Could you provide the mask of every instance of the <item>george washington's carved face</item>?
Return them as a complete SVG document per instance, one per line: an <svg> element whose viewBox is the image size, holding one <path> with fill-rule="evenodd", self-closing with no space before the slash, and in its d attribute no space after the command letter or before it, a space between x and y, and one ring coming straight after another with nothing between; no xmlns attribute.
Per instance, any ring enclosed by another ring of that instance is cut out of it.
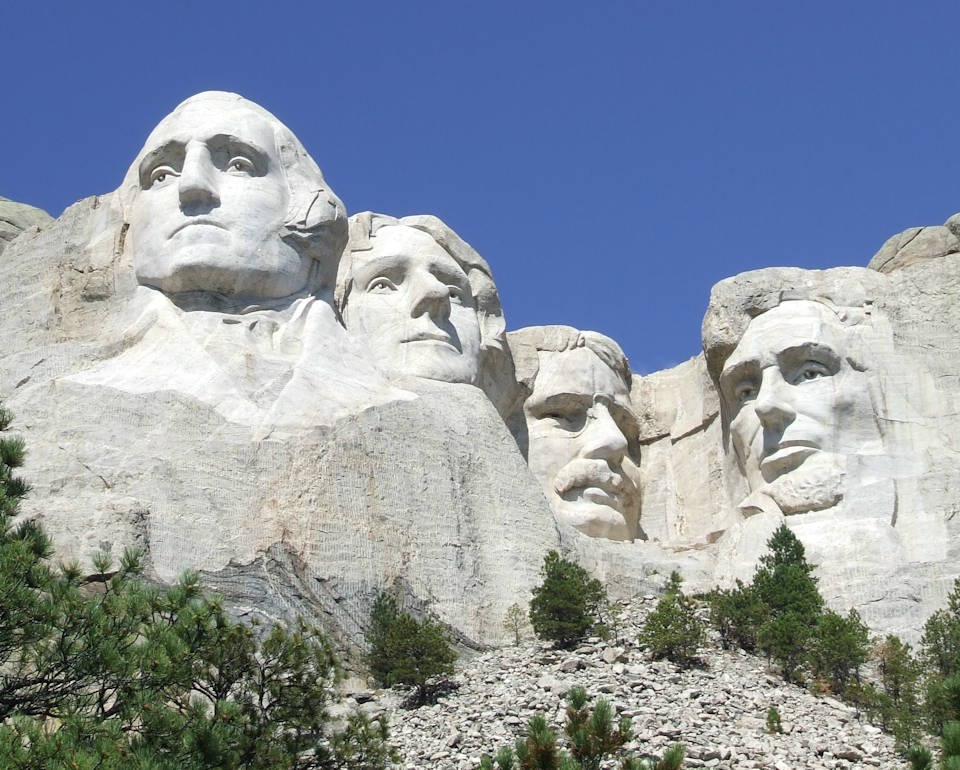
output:
<svg viewBox="0 0 960 770"><path fill-rule="evenodd" d="M637 532L640 500L638 490L625 466L633 464L628 451L638 432L626 383L589 348L580 347L562 352L539 351L539 368L532 392L524 405L528 434L528 460L531 471L540 481L557 519L573 526L591 536L619 540L633 540Z"/></svg>
<svg viewBox="0 0 960 770"><path fill-rule="evenodd" d="M382 226L371 240L372 250L352 253L352 287L343 310L344 321L351 333L365 340L378 366L388 374L412 376L447 382L476 384L479 377L481 350L481 334L475 301L467 275L455 259L426 232L403 225Z"/></svg>
<svg viewBox="0 0 960 770"><path fill-rule="evenodd" d="M767 484L789 482L817 487L816 475L824 472L826 455L841 456L878 450L880 441L866 374L850 365L847 330L832 311L821 303L801 300L785 302L752 320L736 348L726 361L720 376L720 389L730 417L730 433L734 449L752 492Z"/></svg>
<svg viewBox="0 0 960 770"><path fill-rule="evenodd" d="M152 132L135 164L139 187L128 221L137 281L168 293L202 291L234 296L281 298L305 288L311 263L279 237L290 206L290 193L279 155L274 127L268 118L239 99L213 94L189 100L164 119Z"/></svg>

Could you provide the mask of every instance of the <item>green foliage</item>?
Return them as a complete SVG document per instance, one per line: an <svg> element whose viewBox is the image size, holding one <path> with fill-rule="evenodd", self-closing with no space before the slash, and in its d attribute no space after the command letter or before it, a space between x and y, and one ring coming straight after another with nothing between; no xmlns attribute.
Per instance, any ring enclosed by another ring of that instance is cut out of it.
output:
<svg viewBox="0 0 960 770"><path fill-rule="evenodd" d="M726 650L737 646L751 652L757 647L757 634L759 627L768 619L768 609L752 586L746 586L738 579L734 590L718 589L710 593L707 598L710 606L710 622L720 635L721 646Z"/></svg>
<svg viewBox="0 0 960 770"><path fill-rule="evenodd" d="M504 628L509 632L513 633L515 645L519 645L521 638L521 634L528 623L527 617L520 605L513 603L507 610L503 623Z"/></svg>
<svg viewBox="0 0 960 770"><path fill-rule="evenodd" d="M159 588L145 583L138 554L129 551L115 567L104 554L95 558L95 576L84 579L76 565L53 569L47 562L51 547L41 528L32 522L11 525L26 487L11 474L23 457L23 443L0 437L0 662L0 767L11 770L40 768L190 770L213 768L251 770L385 767L383 762L354 763L345 747L362 745L364 757L389 756L385 723L374 727L354 719L345 731L328 738L323 735L338 669L328 640L302 622L289 630L277 625L266 634L231 620L218 599L202 596L196 575L187 574L172 588ZM9 425L9 413L2 413L0 425Z"/></svg>
<svg viewBox="0 0 960 770"><path fill-rule="evenodd" d="M559 647L570 648L581 640L599 623L601 610L607 602L606 591L598 580L590 578L584 569L578 565L560 557L557 552L551 550L546 555L541 570L543 582L534 589L530 605L530 622L538 638L555 641Z"/></svg>
<svg viewBox="0 0 960 770"><path fill-rule="evenodd" d="M671 575L666 592L653 611L647 616L639 638L640 644L648 649L655 659L667 658L681 667L688 667L699 662L697 652L707 637L704 625L697 616L692 600L683 594L681 587L682 580L678 572L674 571Z"/></svg>
<svg viewBox="0 0 960 770"><path fill-rule="evenodd" d="M827 682L834 693L843 696L851 679L859 680L860 667L868 660L870 639L869 630L855 610L850 610L846 618L831 610L827 610L819 616L813 632L807 652L807 658L813 675Z"/></svg>
<svg viewBox="0 0 960 770"><path fill-rule="evenodd" d="M445 630L439 622L429 617L419 620L399 608L395 599L387 593L380 593L375 601L371 613L370 623L365 637L369 647L367 659L371 673L380 684L391 686L399 684L416 686L416 704L421 705L428 700L431 690L429 685L433 678L452 675L457 657Z"/></svg>
<svg viewBox="0 0 960 770"><path fill-rule="evenodd" d="M771 706L768 710L766 716L766 729L768 733L775 734L779 734L783 732L782 727L781 716L778 710L775 706Z"/></svg>
<svg viewBox="0 0 960 770"><path fill-rule="evenodd" d="M625 717L614 723L612 706L601 698L590 709L586 690L575 686L568 694L564 732L570 751L561 750L556 733L551 729L542 715L536 715L529 720L526 737L518 740L513 747L502 747L493 757L485 754L480 761L480 770L597 770L615 760L619 760L621 770L681 770L684 754L684 748L679 743L660 757L638 757L624 754L622 748L632 737L630 720Z"/></svg>
<svg viewBox="0 0 960 770"><path fill-rule="evenodd" d="M933 756L929 749L923 746L918 745L910 748L906 753L906 757L910 765L910 770L932 770L933 766Z"/></svg>
<svg viewBox="0 0 960 770"><path fill-rule="evenodd" d="M780 664L785 680L798 681L807 644L819 617L823 604L812 575L813 567L806 562L803 545L786 525L781 525L768 542L770 552L762 557L753 579L752 587L758 598L767 608L768 618L756 629L757 647Z"/></svg>

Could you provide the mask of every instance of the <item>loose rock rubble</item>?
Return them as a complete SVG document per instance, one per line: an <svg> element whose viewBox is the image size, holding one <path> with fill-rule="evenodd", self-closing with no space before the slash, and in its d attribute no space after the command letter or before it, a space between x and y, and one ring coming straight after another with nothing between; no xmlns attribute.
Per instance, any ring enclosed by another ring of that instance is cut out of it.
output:
<svg viewBox="0 0 960 770"><path fill-rule="evenodd" d="M637 601L621 620L617 638L606 642L594 637L572 651L562 651L534 641L486 652L461 662L453 681L455 687L433 704L409 711L401 707L402 694L390 691L356 693L343 705L359 707L373 717L386 713L390 720L392 742L400 751L405 769L466 770L476 768L483 753L491 754L524 734L529 717L542 712L560 734L565 716L563 696L573 685L583 685L592 700L604 696L619 715L631 717L635 739L627 747L638 754L659 754L678 741L686 746L685 768L773 769L780 770L843 768L905 768L907 763L894 752L893 738L859 718L855 709L831 697L818 697L800 687L786 684L766 666L764 658L712 647L703 651L706 668L682 671L668 662L655 662L635 643L641 622L656 600L651 596ZM771 706L778 708L782 721L783 734L767 734L766 713Z"/></svg>

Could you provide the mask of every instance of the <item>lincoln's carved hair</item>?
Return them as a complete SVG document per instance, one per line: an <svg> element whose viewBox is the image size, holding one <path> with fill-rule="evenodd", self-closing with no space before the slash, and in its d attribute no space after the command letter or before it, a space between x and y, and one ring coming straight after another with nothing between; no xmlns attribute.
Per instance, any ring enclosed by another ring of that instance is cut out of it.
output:
<svg viewBox="0 0 960 770"><path fill-rule="evenodd" d="M724 365L742 338L752 320L786 302L804 300L821 304L833 313L841 325L851 330L872 320L874 301L883 278L873 270L847 268L819 271L796 268L776 268L748 272L721 281L713 287L708 308L702 324L702 341L708 371L715 385L719 385L719 379ZM853 364L859 368L866 368L866 361L859 360L860 346L852 346L850 353L854 357Z"/></svg>
<svg viewBox="0 0 960 770"><path fill-rule="evenodd" d="M439 218L431 215L420 215L397 218L371 212L363 212L349 217L349 239L338 269L334 299L336 309L342 320L353 286L353 254L371 250L378 230L386 226L406 226L426 233L452 257L466 274L474 299L479 322L482 349L486 352L494 351L501 354L506 352L505 329L505 320L500 300L489 265L476 251Z"/></svg>
<svg viewBox="0 0 960 770"><path fill-rule="evenodd" d="M319 167L290 129L263 107L234 93L207 90L182 101L156 128L188 106L200 102L209 102L223 109L240 108L263 117L272 127L278 156L289 193L289 207L286 220L278 235L292 245L302 254L325 264L318 283L329 287L334 278L336 261L342 252L347 236L347 216L343 204L327 184ZM125 229L130 220L130 212L140 191L139 165L151 146L149 137L127 172L119 195Z"/></svg>
<svg viewBox="0 0 960 770"><path fill-rule="evenodd" d="M619 345L612 339L600 333L591 331L581 331L569 326L554 325L527 327L511 332L508 336L510 349L513 355L517 382L530 394L539 371L539 361L538 352L563 352L583 347L590 350L623 380L628 390L633 382L628 359Z"/></svg>

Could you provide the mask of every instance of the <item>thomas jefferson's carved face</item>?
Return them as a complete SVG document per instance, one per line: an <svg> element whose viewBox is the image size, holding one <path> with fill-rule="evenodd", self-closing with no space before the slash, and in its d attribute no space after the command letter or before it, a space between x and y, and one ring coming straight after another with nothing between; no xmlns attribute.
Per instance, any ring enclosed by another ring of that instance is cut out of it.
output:
<svg viewBox="0 0 960 770"><path fill-rule="evenodd" d="M835 314L824 305L810 301L788 301L754 319L725 364L720 379L721 392L729 412L732 443L751 490L790 478L796 484L806 482L815 487L818 480L811 475L823 471L822 454L845 455L878 450L879 436L865 374L850 365L847 332Z"/></svg>
<svg viewBox="0 0 960 770"><path fill-rule="evenodd" d="M388 374L405 375L448 382L477 384L479 376L481 346L480 331L475 302L467 276L456 260L427 233L405 225L388 225L380 228L371 240L372 250L352 252L352 285L343 313L348 331L366 341L378 366Z"/></svg>
<svg viewBox="0 0 960 770"><path fill-rule="evenodd" d="M626 383L590 349L582 347L562 352L539 352L539 368L533 390L524 407L528 433L528 460L531 471L540 481L557 518L592 536L618 540L632 540L636 536L640 499L630 472L625 472L625 465L633 465L628 453L630 442L638 433Z"/></svg>
<svg viewBox="0 0 960 770"><path fill-rule="evenodd" d="M267 117L237 101L214 96L192 100L164 119L150 135L137 163L139 190L130 214L130 237L138 282L170 293L205 291L231 296L282 297L304 289L311 262L278 237L287 215L290 195L278 152L273 126Z"/></svg>

